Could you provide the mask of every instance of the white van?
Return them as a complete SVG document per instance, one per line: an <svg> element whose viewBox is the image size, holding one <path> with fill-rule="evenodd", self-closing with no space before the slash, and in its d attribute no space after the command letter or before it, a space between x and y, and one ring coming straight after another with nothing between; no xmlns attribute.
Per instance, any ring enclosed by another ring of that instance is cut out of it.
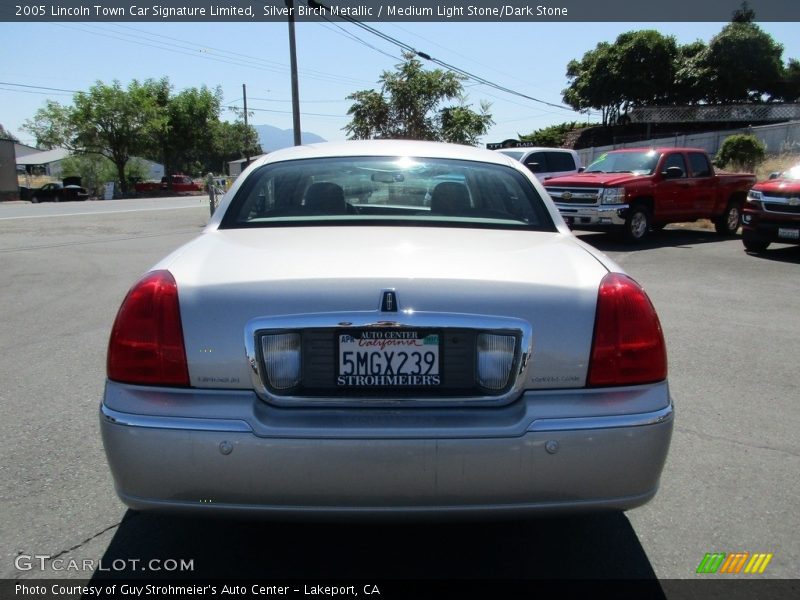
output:
<svg viewBox="0 0 800 600"><path fill-rule="evenodd" d="M580 158L576 151L569 149L538 147L512 147L494 150L520 161L542 181L548 178L577 173L582 170Z"/></svg>

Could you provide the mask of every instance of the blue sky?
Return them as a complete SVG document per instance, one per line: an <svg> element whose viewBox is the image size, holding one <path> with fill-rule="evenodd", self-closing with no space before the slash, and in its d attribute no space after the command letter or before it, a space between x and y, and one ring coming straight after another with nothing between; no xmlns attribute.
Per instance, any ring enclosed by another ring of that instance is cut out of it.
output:
<svg viewBox="0 0 800 600"><path fill-rule="evenodd" d="M84 91L98 79L105 82L168 77L176 90L204 85L222 87L225 106L242 106L242 83L246 84L252 123L291 129L288 35L285 23L0 23L0 123L26 143L35 141L19 127L48 99L69 103L73 94L24 86ZM554 104L560 104L567 63L603 41L613 41L621 32L651 28L676 37L679 43L711 39L725 23L382 23L369 25L429 55L511 89ZM346 96L357 90L375 88L379 75L399 62L401 49L348 23L302 23L296 29L299 68L302 128L332 141L346 139L342 129L348 121ZM468 102L477 106L481 100L489 100L495 124L483 141L499 141L558 122L586 119L583 115L527 100L467 81ZM764 23L759 25L784 46L784 59L800 57L798 23Z"/></svg>

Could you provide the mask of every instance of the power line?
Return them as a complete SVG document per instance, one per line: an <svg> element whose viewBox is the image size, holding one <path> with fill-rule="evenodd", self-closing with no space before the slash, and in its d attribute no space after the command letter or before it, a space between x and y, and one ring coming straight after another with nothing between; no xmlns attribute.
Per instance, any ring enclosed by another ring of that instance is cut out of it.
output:
<svg viewBox="0 0 800 600"><path fill-rule="evenodd" d="M400 47L404 51L436 64L448 70L500 91L555 108L576 112L570 107L545 101L501 85L448 63L435 58L429 54L418 50L412 46L353 18L346 15L340 15L341 18L388 42ZM309 0L309 6L330 11L329 7L313 0Z"/></svg>
<svg viewBox="0 0 800 600"><path fill-rule="evenodd" d="M283 114L292 114L292 111L280 110L274 109L256 108L248 105L248 111L265 112ZM301 112L302 115L311 116L342 118L347 118L346 115L342 115L322 113ZM234 110L243 110L242 107L231 105L227 105L226 108Z"/></svg>
<svg viewBox="0 0 800 600"><path fill-rule="evenodd" d="M57 26L133 44L215 62L274 73L283 74L288 73L288 67L255 57L249 57L245 59L226 56L215 56L207 52L208 47L197 45L193 48L156 40L145 40L123 32L110 33L96 30L102 27L89 24L82 24L90 29L59 23L52 23ZM369 83L364 81L316 71L304 70L302 72L305 77L331 83L350 85Z"/></svg>
<svg viewBox="0 0 800 600"><path fill-rule="evenodd" d="M263 58L222 49L181 39L154 33L142 29L120 24L110 24L120 28L128 29L135 32L152 37L164 38L171 41L180 42L189 45L189 49L197 49L201 52L206 52L210 50L224 54L237 58L243 58L249 61L253 61L267 65L271 65L282 72L288 70L287 66L280 62L268 60ZM329 73L312 69L302 69L301 71L305 76L315 75L329 78L333 77L345 82L357 84L366 82L352 78L339 76L333 76Z"/></svg>
<svg viewBox="0 0 800 600"><path fill-rule="evenodd" d="M352 33L347 31L339 25L335 23L329 18L326 16L322 16L328 23L339 31L334 30L329 27L324 27L327 29L352 40L392 59L402 61L401 58L384 51L368 43ZM320 23L323 27L325 25Z"/></svg>
<svg viewBox="0 0 800 600"><path fill-rule="evenodd" d="M31 85L0 81L0 85L4 85L42 90L51 91L63 92L70 93L82 93L76 90L69 90L65 89L48 87ZM12 91L17 91L15 90L9 90Z"/></svg>

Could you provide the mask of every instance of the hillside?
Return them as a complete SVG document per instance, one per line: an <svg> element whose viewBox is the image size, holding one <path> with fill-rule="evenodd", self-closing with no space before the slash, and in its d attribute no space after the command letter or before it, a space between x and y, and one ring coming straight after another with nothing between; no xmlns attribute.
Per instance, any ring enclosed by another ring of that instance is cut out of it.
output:
<svg viewBox="0 0 800 600"><path fill-rule="evenodd" d="M293 129L282 129L269 125L255 125L254 128L258 133L259 139L263 152L269 152L283 148L290 147L294 145ZM307 132L303 131L301 134L302 143L307 144L327 141L324 138L312 132Z"/></svg>

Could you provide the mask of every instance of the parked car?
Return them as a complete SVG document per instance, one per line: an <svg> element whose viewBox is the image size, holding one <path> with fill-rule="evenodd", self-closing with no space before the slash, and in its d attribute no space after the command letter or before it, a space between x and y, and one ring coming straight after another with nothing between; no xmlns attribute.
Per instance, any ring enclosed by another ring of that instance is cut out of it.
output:
<svg viewBox="0 0 800 600"><path fill-rule="evenodd" d="M30 192L30 202L37 203L47 201L59 202L64 201L84 201L88 200L89 196L87 189L78 185L64 185L61 183L48 183L41 187Z"/></svg>
<svg viewBox="0 0 800 600"><path fill-rule="evenodd" d="M716 174L707 154L702 149L686 148L635 148L604 152L580 174L550 179L545 182L545 187L568 224L581 229L622 230L627 241L642 242L652 229L658 229L670 223L709 219L713 221L717 232L728 237L739 229L742 208L748 191L756 181L752 174Z"/></svg>
<svg viewBox="0 0 800 600"><path fill-rule="evenodd" d="M203 185L194 181L190 176L179 174L175 174L171 176L171 189L170 186L170 179L166 177L162 177L160 181L144 181L135 183L134 188L137 193L144 194L152 194L170 191L178 193L191 192L199 192L203 190Z"/></svg>
<svg viewBox="0 0 800 600"><path fill-rule="evenodd" d="M488 514L626 509L643 504L655 495L670 443L673 418L664 339L656 312L641 286L604 255L573 236L536 178L520 163L499 153L457 145L403 141L361 141L303 146L273 152L254 162L225 196L203 234L159 262L134 285L120 307L110 336L105 394L100 409L101 434L119 497L134 509L231 514ZM420 206L417 190L437 180L429 206Z"/></svg>
<svg viewBox="0 0 800 600"><path fill-rule="evenodd" d="M575 150L558 148L536 147L514 147L498 149L497 151L521 162L541 181L554 177L578 173L582 170L580 157Z"/></svg>
<svg viewBox="0 0 800 600"><path fill-rule="evenodd" d="M742 239L745 249L754 252L763 252L773 242L800 244L800 163L782 174L777 174L769 180L756 184L749 193L743 212Z"/></svg>

